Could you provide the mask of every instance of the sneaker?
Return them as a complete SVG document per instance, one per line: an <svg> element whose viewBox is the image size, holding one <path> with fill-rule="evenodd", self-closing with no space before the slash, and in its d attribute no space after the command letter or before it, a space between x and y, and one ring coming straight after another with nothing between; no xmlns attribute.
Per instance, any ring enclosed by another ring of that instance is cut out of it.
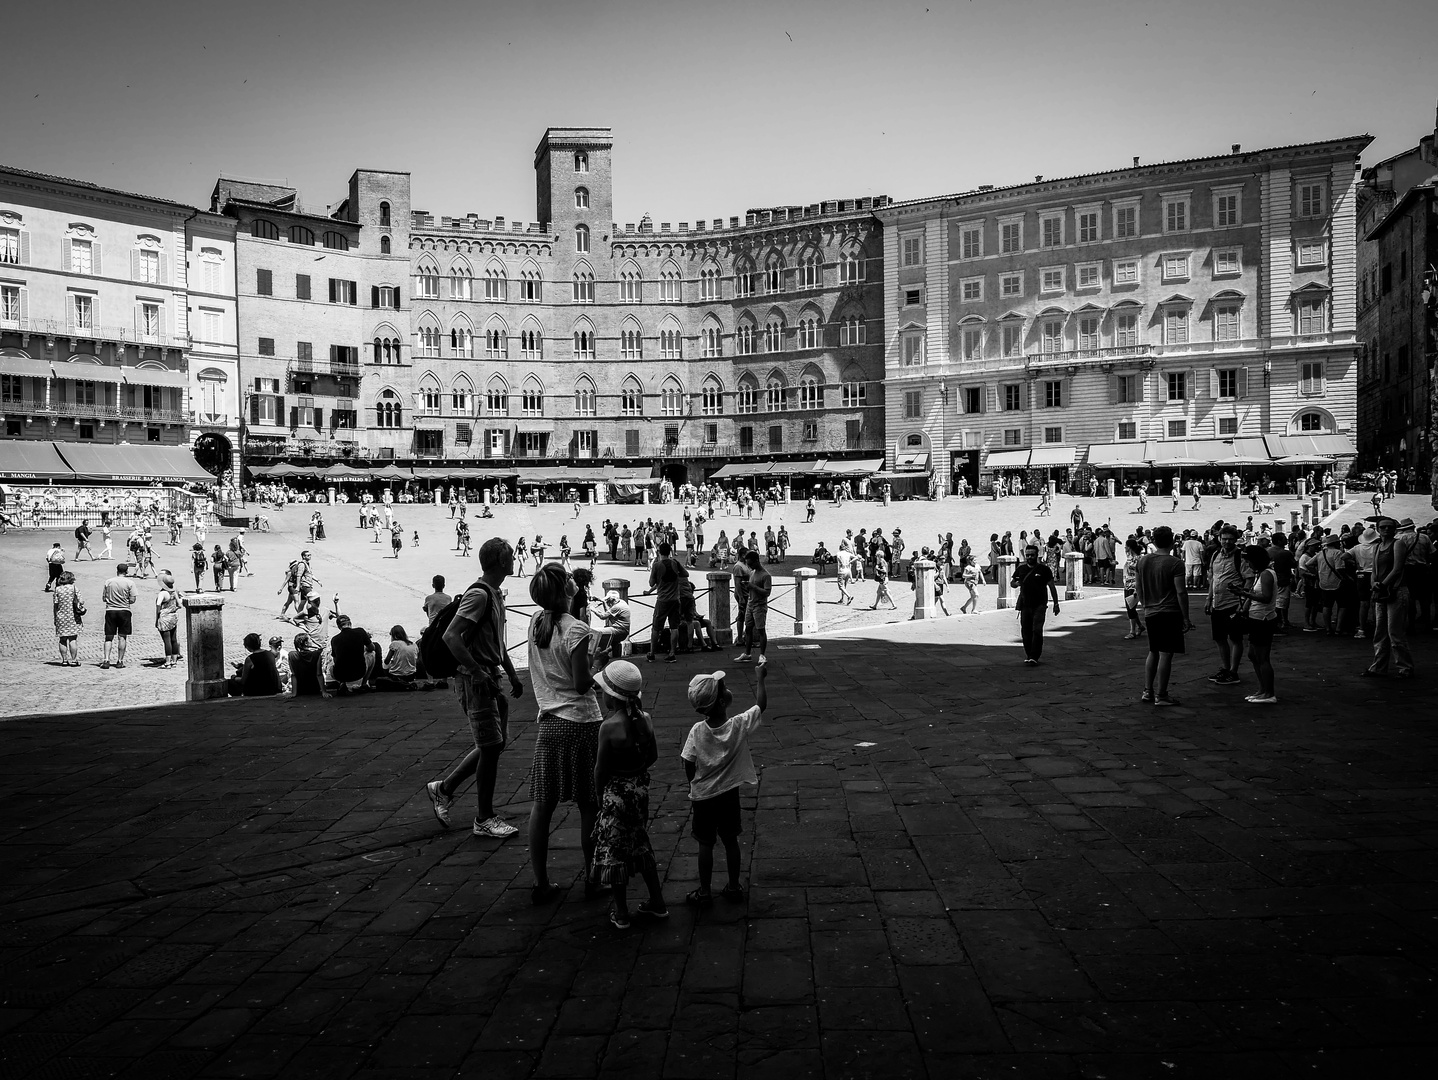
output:
<svg viewBox="0 0 1438 1080"><path fill-rule="evenodd" d="M734 658L734 662L745 663L753 662L753 656L747 652Z"/></svg>
<svg viewBox="0 0 1438 1080"><path fill-rule="evenodd" d="M476 820L472 829L473 835L503 839L513 835L518 832L517 828L495 816L483 822Z"/></svg>
<svg viewBox="0 0 1438 1080"><path fill-rule="evenodd" d="M1218 683L1222 681L1230 674L1227 669L1221 669L1208 677L1207 676L1207 681Z"/></svg>
<svg viewBox="0 0 1438 1080"><path fill-rule="evenodd" d="M1366 634L1361 630L1356 632L1353 636L1355 639L1362 640L1366 638Z"/></svg>
<svg viewBox="0 0 1438 1080"><path fill-rule="evenodd" d="M450 809L454 799L443 794L440 781L427 782L426 791L432 804L433 813L442 826L449 828L451 824L450 817Z"/></svg>
<svg viewBox="0 0 1438 1080"><path fill-rule="evenodd" d="M1026 658L1023 662L1025 666L1037 666L1038 661L1034 659L1030 658Z"/></svg>
<svg viewBox="0 0 1438 1080"><path fill-rule="evenodd" d="M1124 635L1124 640L1133 640L1140 636L1136 633L1131 631Z"/></svg>
<svg viewBox="0 0 1438 1080"><path fill-rule="evenodd" d="M1155 696L1153 703L1156 707L1173 707L1179 704L1176 699L1171 698L1168 694L1159 694Z"/></svg>
<svg viewBox="0 0 1438 1080"><path fill-rule="evenodd" d="M1220 685L1233 685L1242 682L1236 674L1231 672L1227 672L1221 677L1211 680Z"/></svg>
<svg viewBox="0 0 1438 1080"><path fill-rule="evenodd" d="M1144 704L1154 704L1155 696L1153 691L1146 689L1141 693L1140 702Z"/></svg>
<svg viewBox="0 0 1438 1080"><path fill-rule="evenodd" d="M1264 695L1260 693L1248 696L1245 700L1251 703L1266 704L1277 704L1279 699L1274 695Z"/></svg>
<svg viewBox="0 0 1438 1080"><path fill-rule="evenodd" d="M768 662L766 654L760 654L756 663L760 666L766 665Z"/></svg>

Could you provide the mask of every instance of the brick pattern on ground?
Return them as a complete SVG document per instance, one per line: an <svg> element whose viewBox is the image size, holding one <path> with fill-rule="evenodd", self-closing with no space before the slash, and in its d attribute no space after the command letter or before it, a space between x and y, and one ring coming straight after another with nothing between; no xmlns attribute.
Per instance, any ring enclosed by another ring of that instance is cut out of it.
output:
<svg viewBox="0 0 1438 1080"><path fill-rule="evenodd" d="M1016 644L946 645L817 639L818 648L775 652L771 712L754 745L762 782L745 799L745 900L695 912L681 902L698 877L678 750L691 719L682 692L698 662L644 668L662 748L653 776L654 838L672 917L617 933L603 900L583 901L577 812L558 814L550 865L567 892L559 903L533 908L523 833L502 844L468 835L469 790L455 803L455 830L438 829L422 789L464 750L465 729L451 695L173 706L0 724L0 956L0 1072L5 1076L243 1077L926 1076L1366 1076L1418 1074L1435 1043L1435 695L1430 683L1357 680L1362 644L1298 635L1276 645L1280 708L1243 706L1243 688L1213 687L1205 632L1178 663L1175 710L1138 705L1140 649L1122 640L1124 617L1108 611L1051 640L1042 668L1023 669ZM501 811L523 827L534 708L528 696L515 709L516 746L501 762ZM748 703L752 673L729 662L739 705ZM1432 639L1418 639L1419 670L1433 671Z"/></svg>

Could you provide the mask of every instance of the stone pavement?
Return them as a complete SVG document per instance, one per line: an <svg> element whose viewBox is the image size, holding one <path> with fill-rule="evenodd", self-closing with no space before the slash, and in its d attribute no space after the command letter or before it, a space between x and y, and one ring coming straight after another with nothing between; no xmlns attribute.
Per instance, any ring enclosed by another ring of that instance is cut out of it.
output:
<svg viewBox="0 0 1438 1080"><path fill-rule="evenodd" d="M655 840L673 917L618 933L605 921L606 902L582 900L576 812L559 817L553 862L563 901L532 908L523 836L499 843L437 828L421 788L464 749L457 707L447 693L291 703L237 701L39 718L0 725L0 1075L7 1077L698 1077L1340 1077L1417 1075L1438 1041L1433 999L1438 953L1433 639L1418 640L1419 681L1360 681L1364 643L1299 635L1276 646L1280 706L1262 709L1202 680L1214 665L1201 635L1178 667L1175 710L1137 704L1139 649L1121 640L1123 617L1099 603L1067 612L1038 669L1026 669L996 614L963 623L973 642L805 639L774 649L770 715L755 741L762 782L745 801L745 901L695 913L680 902L698 875L677 751L690 721L682 690L698 661L644 668L663 750L654 772ZM517 708L517 745L501 766L501 803L518 825L527 809L532 701ZM739 704L749 700L752 671L732 674Z"/></svg>

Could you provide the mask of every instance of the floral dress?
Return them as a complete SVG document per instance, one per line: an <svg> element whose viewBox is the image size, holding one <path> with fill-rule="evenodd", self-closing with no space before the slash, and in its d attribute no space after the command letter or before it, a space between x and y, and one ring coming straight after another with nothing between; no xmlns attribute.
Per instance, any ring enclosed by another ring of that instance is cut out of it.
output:
<svg viewBox="0 0 1438 1080"><path fill-rule="evenodd" d="M53 591L54 619L56 637L62 639L79 636L82 627L76 617L75 609L78 602L78 595L74 584L56 585Z"/></svg>
<svg viewBox="0 0 1438 1080"><path fill-rule="evenodd" d="M623 885L632 877L642 876L646 870L655 867L654 852L647 832L650 776L647 770L635 775L609 776L600 799L599 811L595 826L593 866L596 880L602 884L613 886Z"/></svg>

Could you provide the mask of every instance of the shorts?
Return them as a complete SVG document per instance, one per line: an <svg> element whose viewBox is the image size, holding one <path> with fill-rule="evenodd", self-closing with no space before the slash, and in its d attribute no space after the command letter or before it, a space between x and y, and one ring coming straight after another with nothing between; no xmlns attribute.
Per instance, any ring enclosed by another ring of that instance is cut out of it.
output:
<svg viewBox="0 0 1438 1080"><path fill-rule="evenodd" d="M1246 631L1249 635L1251 644L1271 644L1278 624L1278 618L1259 620L1248 618L1246 622Z"/></svg>
<svg viewBox="0 0 1438 1080"><path fill-rule="evenodd" d="M766 631L767 609L767 604L756 603L751 601L746 610L744 621L744 628L747 634Z"/></svg>
<svg viewBox="0 0 1438 1080"><path fill-rule="evenodd" d="M505 748L507 740L508 703L500 687L499 672L495 671L475 675L462 671L457 672L454 679L456 692L462 708L469 720L474 743L477 748Z"/></svg>
<svg viewBox="0 0 1438 1080"><path fill-rule="evenodd" d="M128 637L132 632L132 612L128 610L107 610L105 614L105 641L111 641L115 636Z"/></svg>
<svg viewBox="0 0 1438 1080"><path fill-rule="evenodd" d="M1145 622L1146 631L1150 653L1160 653L1183 654L1185 650L1184 618L1180 612L1164 611L1148 615Z"/></svg>
<svg viewBox="0 0 1438 1080"><path fill-rule="evenodd" d="M705 846L712 846L718 837L726 839L737 838L741 831L739 788L733 788L712 798L692 801L693 817L690 833L698 843Z"/></svg>
<svg viewBox="0 0 1438 1080"><path fill-rule="evenodd" d="M1212 640L1219 643L1229 640L1241 643L1245 630L1246 618L1238 615L1238 610L1234 608L1215 610L1211 612L1211 624Z"/></svg>
<svg viewBox="0 0 1438 1080"><path fill-rule="evenodd" d="M1292 591L1291 586L1281 586L1277 588L1275 595L1275 607L1281 611L1287 611L1291 604L1291 597Z"/></svg>

